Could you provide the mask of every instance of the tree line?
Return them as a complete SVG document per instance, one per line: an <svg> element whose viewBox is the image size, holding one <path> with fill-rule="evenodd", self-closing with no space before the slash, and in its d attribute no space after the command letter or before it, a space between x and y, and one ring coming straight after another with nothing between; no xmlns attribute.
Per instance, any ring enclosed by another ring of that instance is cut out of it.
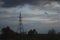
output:
<svg viewBox="0 0 60 40"><path fill-rule="evenodd" d="M28 34L24 33L26 32L20 33L14 32L13 29L12 31L8 25L6 28L2 28L1 31L0 36L0 40L60 40L60 33L55 33L57 32L53 29L49 30L48 33L49 34L37 34L39 33L35 30L37 29L32 29L28 31Z"/></svg>

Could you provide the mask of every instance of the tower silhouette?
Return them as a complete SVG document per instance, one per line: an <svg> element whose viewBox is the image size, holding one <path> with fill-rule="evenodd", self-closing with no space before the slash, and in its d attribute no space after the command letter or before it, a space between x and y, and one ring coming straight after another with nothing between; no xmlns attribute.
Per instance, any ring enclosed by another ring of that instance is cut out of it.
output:
<svg viewBox="0 0 60 40"><path fill-rule="evenodd" d="M19 23L20 29L20 33L23 33L24 31L23 25L22 22L21 12L20 11L19 19Z"/></svg>

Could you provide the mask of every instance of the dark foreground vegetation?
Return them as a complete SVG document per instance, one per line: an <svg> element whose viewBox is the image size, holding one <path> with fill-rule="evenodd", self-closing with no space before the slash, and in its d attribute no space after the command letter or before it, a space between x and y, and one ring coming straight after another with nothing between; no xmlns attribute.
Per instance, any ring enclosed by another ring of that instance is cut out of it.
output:
<svg viewBox="0 0 60 40"><path fill-rule="evenodd" d="M31 30L28 31L28 35L27 33L19 33L12 31L7 25L7 27L2 29L0 35L0 40L60 40L60 33L57 33L57 35L54 29L53 31L53 29L48 31L48 34L38 34L36 30L35 29Z"/></svg>

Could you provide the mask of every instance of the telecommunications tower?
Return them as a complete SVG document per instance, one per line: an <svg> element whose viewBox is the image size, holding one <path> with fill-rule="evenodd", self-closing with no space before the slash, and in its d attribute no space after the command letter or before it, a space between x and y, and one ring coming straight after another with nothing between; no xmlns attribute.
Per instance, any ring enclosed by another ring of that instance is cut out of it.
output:
<svg viewBox="0 0 60 40"><path fill-rule="evenodd" d="M23 25L22 22L21 12L20 11L19 19L19 23L20 29L20 33L23 33L24 31Z"/></svg>

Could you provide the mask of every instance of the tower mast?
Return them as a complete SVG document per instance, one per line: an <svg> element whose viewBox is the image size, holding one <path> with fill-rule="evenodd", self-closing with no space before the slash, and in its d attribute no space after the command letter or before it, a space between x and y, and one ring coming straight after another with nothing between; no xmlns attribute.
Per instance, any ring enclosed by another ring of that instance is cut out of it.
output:
<svg viewBox="0 0 60 40"><path fill-rule="evenodd" d="M23 26L21 25L23 25L22 22L21 12L20 11L19 19L20 31L20 33L24 32Z"/></svg>

